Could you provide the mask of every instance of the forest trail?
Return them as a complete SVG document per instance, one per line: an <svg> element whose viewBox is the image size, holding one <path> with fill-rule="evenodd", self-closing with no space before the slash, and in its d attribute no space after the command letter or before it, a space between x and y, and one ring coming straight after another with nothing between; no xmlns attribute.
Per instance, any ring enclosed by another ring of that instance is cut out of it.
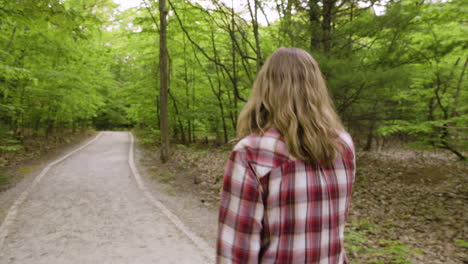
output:
<svg viewBox="0 0 468 264"><path fill-rule="evenodd" d="M198 246L173 223L171 216L154 206L155 200L148 199L147 192L139 186L138 177L134 178L129 162L129 149L133 140L128 132L101 132L96 140L63 161L50 168L38 183L23 194L25 200L10 209L9 216L2 224L0 230L0 263L45 263L49 264L60 263L209 263Z"/></svg>

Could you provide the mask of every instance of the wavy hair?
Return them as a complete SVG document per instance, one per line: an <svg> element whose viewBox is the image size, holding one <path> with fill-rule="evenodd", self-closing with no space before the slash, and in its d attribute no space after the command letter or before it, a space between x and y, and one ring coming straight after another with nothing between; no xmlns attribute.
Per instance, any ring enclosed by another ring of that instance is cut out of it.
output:
<svg viewBox="0 0 468 264"><path fill-rule="evenodd" d="M266 61L257 75L251 96L241 112L237 124L237 137L242 138L252 133L263 133L271 127L276 128L282 135L290 155L299 160L306 162L315 163L319 162L330 166L340 151L341 142L339 134L344 128L336 112L325 83L324 79L317 63L309 53L301 49L293 48L279 48Z"/></svg>

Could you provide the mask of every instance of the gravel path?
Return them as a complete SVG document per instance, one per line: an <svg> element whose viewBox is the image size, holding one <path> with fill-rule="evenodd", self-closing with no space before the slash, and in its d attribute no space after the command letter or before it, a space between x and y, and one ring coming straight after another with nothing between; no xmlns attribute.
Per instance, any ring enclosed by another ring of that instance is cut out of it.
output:
<svg viewBox="0 0 468 264"><path fill-rule="evenodd" d="M3 222L1 228L5 241L0 236L0 263L45 263L49 264L58 263L188 263L192 264L209 262L202 254L200 248L173 224L163 211L159 210L138 187L128 164L130 141L130 134L125 132L102 132L97 140L65 160L51 168L18 206L16 214L7 221Z"/></svg>

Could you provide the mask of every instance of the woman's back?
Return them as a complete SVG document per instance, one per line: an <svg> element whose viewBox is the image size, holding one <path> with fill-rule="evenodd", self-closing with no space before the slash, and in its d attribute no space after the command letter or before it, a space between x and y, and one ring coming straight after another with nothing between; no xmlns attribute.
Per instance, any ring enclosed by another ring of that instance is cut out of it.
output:
<svg viewBox="0 0 468 264"><path fill-rule="evenodd" d="M344 239L344 223L347 215L355 173L355 162L353 141L347 132L343 132L339 135L343 142L341 152L330 167L300 161L290 155L280 133L273 127L262 134L252 134L242 139L234 149L226 169L220 207L217 253L217 263L347 263L343 245Z"/></svg>
<svg viewBox="0 0 468 264"><path fill-rule="evenodd" d="M232 152L224 177L219 216L219 227L217 251L217 263L237 263L241 264L256 263L327 263L340 264L347 263L343 245L344 224L348 210L355 171L354 147L350 136L345 130L335 109L317 62L310 54L303 50L295 48L281 48L272 53L262 66L253 85L252 94L240 113L237 124L237 136L241 139Z"/></svg>

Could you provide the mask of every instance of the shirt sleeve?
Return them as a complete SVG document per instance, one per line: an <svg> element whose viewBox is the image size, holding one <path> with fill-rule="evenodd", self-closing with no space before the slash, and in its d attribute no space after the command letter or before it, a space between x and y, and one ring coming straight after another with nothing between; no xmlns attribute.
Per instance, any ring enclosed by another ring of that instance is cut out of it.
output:
<svg viewBox="0 0 468 264"><path fill-rule="evenodd" d="M262 222L264 211L262 196L261 185L251 166L248 161L246 152L242 151L233 151L228 162L225 172L223 186L221 193L221 203L219 211L219 219L217 245L217 252L216 263L238 263L245 264L258 263L261 244L261 236Z"/></svg>

